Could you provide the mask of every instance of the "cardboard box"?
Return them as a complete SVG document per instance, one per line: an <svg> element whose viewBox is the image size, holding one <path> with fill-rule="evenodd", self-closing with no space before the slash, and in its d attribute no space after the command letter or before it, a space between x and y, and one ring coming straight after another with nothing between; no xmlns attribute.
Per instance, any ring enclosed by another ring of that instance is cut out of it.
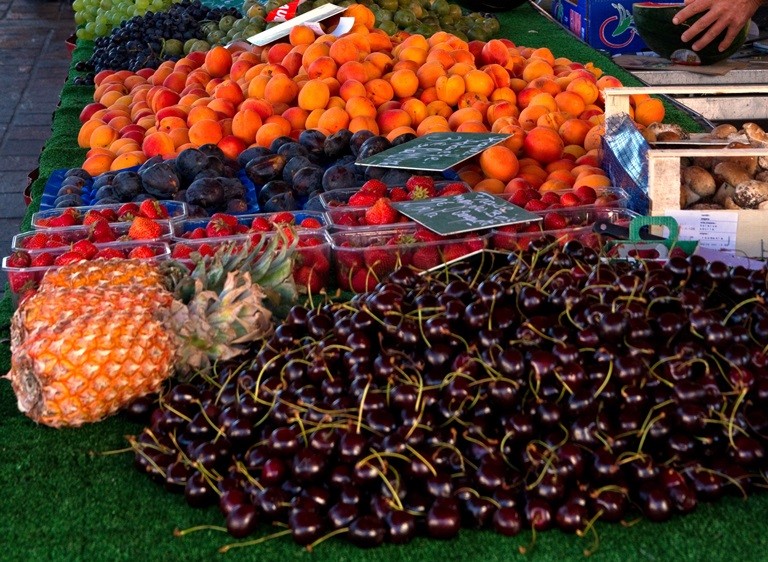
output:
<svg viewBox="0 0 768 562"><path fill-rule="evenodd" d="M649 215L670 215L680 224L680 239L698 239L700 247L731 252L738 256L766 260L768 256L768 210L732 209L701 211L680 209L681 179L681 160L695 157L768 156L768 148L719 148L690 146L685 148L648 148L647 153L647 176L638 188L646 191L649 202ZM742 94L749 92L762 93L768 89L764 86L725 86L709 87L671 86L664 87L612 88L605 89L605 114L607 122L622 113L628 113L631 94L703 95ZM611 159L614 154L606 154L606 158ZM610 143L604 143L611 152Z"/></svg>
<svg viewBox="0 0 768 562"><path fill-rule="evenodd" d="M553 0L551 7L551 13L554 19L595 49L612 54L641 52L648 49L637 31L632 14L632 5L636 0Z"/></svg>

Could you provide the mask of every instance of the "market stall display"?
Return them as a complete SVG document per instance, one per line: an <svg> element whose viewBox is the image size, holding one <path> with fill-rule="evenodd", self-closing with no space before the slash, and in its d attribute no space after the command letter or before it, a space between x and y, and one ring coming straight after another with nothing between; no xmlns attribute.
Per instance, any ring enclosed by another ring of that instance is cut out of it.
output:
<svg viewBox="0 0 768 562"><path fill-rule="evenodd" d="M305 285L320 304L281 309L265 343L245 351L246 365L222 358L206 376L170 383L161 397L133 401L128 411L96 425L56 432L30 425L3 396L9 425L35 447L56 443L72 452L93 448L95 458L58 459L68 467L46 478L67 478L73 462L101 468L88 477L97 494L136 508L135 514L120 514L90 496L86 526L116 533L129 521L138 528L127 538L79 543L89 557L119 559L127 556L209 558L220 547L232 555L276 557L304 554L293 542L312 547L314 557L333 559L360 557L358 548L414 541L408 546L387 545L363 555L369 558L444 556L461 548L490 560L507 559L514 549L542 559L590 554L630 558L641 551L692 559L706 551L752 558L761 547L739 542L735 531L765 506L761 496L764 430L761 340L765 338L764 276L671 251L670 260L599 262L599 252L608 246L605 235L585 230L599 216L626 227L635 214L621 209L623 192L610 189L596 149L585 147L586 136L559 133L564 107L598 106L582 119L599 139L599 90L602 62L568 69L593 74L596 97L590 102L543 91L510 90L525 101L526 126L515 125L508 114L489 117L487 106L460 107L441 116L451 131L466 122L509 127L509 141L454 169L460 188L502 194L516 178L506 197L525 197L528 189L540 194L542 226L520 234L506 230L445 241L414 225L376 225L378 231L338 232L320 242L327 265L346 265L349 275L321 274L322 284L302 283L295 265L318 259L312 248L302 250L298 216L262 221L252 214L243 222L216 206L174 223L172 242L211 244L242 235L223 251L248 245L254 234L280 256L280 288ZM83 313L81 322L59 323L61 312L76 303L85 311L107 298L130 298L116 285L78 291L47 288L25 298L15 321L14 381L21 397L32 379L49 389L46 364L29 371L25 354L35 354L54 328L74 341L95 326L140 323L169 332L144 315ZM71 145L93 91L69 84L54 125L59 127L42 159L43 177L33 188L38 206L51 168L70 168L86 160L86 150ZM640 126L665 115L662 103L639 95L631 106ZM440 198L414 172L401 184L404 198ZM520 75L533 57L557 67L554 47L527 50ZM137 472L127 471L127 455L97 455L119 446L126 433ZM292 130L259 147L272 162ZM400 186L366 178L381 202ZM564 183L586 207L564 212L554 206L567 201ZM161 371L166 374L175 338L158 334L156 345L166 345ZM502 236L516 241L513 254L486 249ZM43 303L48 317L35 326L24 324ZM45 554L66 556L67 545L56 540ZM632 529L603 522L644 517ZM396 141L376 131L377 152ZM191 277L221 282L222 278L194 268ZM613 195L602 210L593 208L601 192ZM188 286L189 269L179 269L178 288ZM92 389L76 384L72 396L89 396ZM709 522L717 519L724 535L710 535ZM82 62L91 50L81 43L74 56ZM340 288L370 293L317 295ZM107 405L88 420L115 410L110 401L95 401ZM237 152L208 156L237 163ZM311 230L333 227L327 214ZM28 466L32 479L51 466ZM14 530L8 534L26 549L30 544ZM535 533L552 525L570 534ZM55 517L59 529L78 523ZM747 502L725 498L729 494L751 496ZM253 278L268 293L265 277ZM515 29L501 14L502 28ZM119 332L105 327L105 338Z"/></svg>

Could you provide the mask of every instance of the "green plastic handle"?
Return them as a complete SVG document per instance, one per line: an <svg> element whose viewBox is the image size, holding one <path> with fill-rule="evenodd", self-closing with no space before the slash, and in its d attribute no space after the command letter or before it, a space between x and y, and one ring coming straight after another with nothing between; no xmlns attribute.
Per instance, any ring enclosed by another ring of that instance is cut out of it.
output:
<svg viewBox="0 0 768 562"><path fill-rule="evenodd" d="M673 217L667 216L640 216L632 219L629 225L629 242L642 242L646 241L640 235L640 229L646 226L663 226L667 228L669 235L665 242L669 246L677 243L679 232L679 226L677 222Z"/></svg>

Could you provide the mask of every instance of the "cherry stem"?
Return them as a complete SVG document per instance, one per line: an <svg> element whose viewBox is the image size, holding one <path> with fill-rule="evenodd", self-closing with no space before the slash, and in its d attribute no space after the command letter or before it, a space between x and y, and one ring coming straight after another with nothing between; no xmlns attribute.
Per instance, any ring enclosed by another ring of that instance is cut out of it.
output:
<svg viewBox="0 0 768 562"><path fill-rule="evenodd" d="M222 546L217 550L221 553L225 553L234 548L254 546L292 533L291 529L286 529L281 531L280 531L249 541L237 543L232 543Z"/></svg>
<svg viewBox="0 0 768 562"><path fill-rule="evenodd" d="M758 296L741 301L731 308L731 309L723 319L722 321L722 325L726 325L733 314L740 308L748 304L755 303L762 303L764 302L762 298Z"/></svg>
<svg viewBox="0 0 768 562"><path fill-rule="evenodd" d="M221 532L227 532L227 529L225 527L213 525L200 525L184 529L174 529L173 534L174 537L182 537L188 534L195 532L209 530Z"/></svg>
<svg viewBox="0 0 768 562"><path fill-rule="evenodd" d="M305 547L308 552L312 552L315 547L329 539L335 536L345 533L349 532L349 527L342 527L326 534Z"/></svg>
<svg viewBox="0 0 768 562"><path fill-rule="evenodd" d="M583 551L584 556L590 556L598 550L600 542L599 540L599 536L595 527L595 524L603 514L604 510L600 508L593 518L588 521L584 529L577 530L576 533L582 539L588 531L592 533L594 538L592 544Z"/></svg>

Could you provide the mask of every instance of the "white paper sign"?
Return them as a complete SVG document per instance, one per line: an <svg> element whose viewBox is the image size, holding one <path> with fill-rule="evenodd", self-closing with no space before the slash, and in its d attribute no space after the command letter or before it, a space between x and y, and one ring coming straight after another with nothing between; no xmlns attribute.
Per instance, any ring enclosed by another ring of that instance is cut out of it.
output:
<svg viewBox="0 0 768 562"><path fill-rule="evenodd" d="M708 212L679 210L667 210L665 214L676 219L680 227L679 240L698 240L700 247L720 250L735 251L738 225L738 213L727 211Z"/></svg>
<svg viewBox="0 0 768 562"><path fill-rule="evenodd" d="M319 22L342 12L347 8L338 6L331 4L325 4L321 6L277 25L260 33L247 38L247 41L258 46L264 46L289 35L292 28L296 26L314 22Z"/></svg>

